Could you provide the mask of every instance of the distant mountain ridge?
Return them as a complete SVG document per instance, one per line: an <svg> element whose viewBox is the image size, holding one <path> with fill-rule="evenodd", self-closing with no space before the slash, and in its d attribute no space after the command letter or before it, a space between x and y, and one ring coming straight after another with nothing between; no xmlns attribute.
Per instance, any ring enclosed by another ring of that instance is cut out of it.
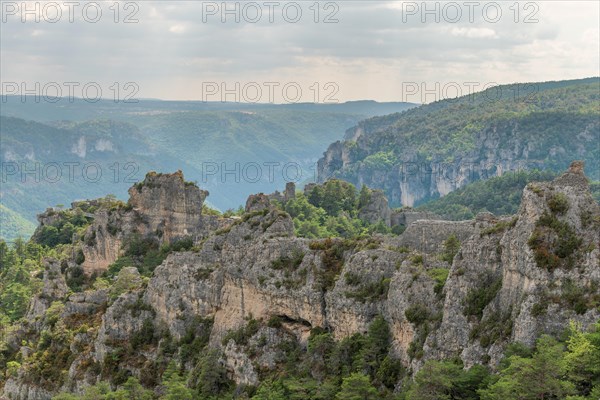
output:
<svg viewBox="0 0 600 400"><path fill-rule="evenodd" d="M48 122L60 120L79 121L98 119L128 120L132 116L152 113L159 114L174 112L207 111L256 111L275 110L329 112L347 114L357 114L365 118L380 115L386 115L417 106L417 104L405 102L379 102L372 100L361 100L338 103L286 103L282 104L258 103L217 102L191 101L177 101L153 99L138 99L132 102L118 102L108 99L101 99L96 102L90 102L80 98L60 98L55 102L38 101L34 96L2 95L2 115L34 120L40 122Z"/></svg>
<svg viewBox="0 0 600 400"><path fill-rule="evenodd" d="M599 180L600 173L600 78L594 77L585 79L498 86L476 94L432 103L399 113L367 119L348 131L344 140L333 143L318 162L318 180L322 182L332 177L344 179L356 185L363 185L384 190L392 205L414 206L448 193L473 181L499 175L505 171L537 168L556 172L564 169L573 157L586 160L586 173L592 180ZM525 95L524 87L531 88Z"/></svg>

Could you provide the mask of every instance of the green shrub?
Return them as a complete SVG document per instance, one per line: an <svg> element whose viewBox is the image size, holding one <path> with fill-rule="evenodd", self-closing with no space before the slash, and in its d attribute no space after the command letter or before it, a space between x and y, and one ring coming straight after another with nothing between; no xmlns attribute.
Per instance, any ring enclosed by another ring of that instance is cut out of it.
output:
<svg viewBox="0 0 600 400"><path fill-rule="evenodd" d="M282 318L276 315L272 315L274 316L271 316L267 324L268 327L275 328L280 328L282 325Z"/></svg>
<svg viewBox="0 0 600 400"><path fill-rule="evenodd" d="M480 320L485 308L496 296L502 285L502 277L495 278L490 274L484 276L480 286L471 289L467 294L465 301L465 307L463 312L465 316L475 316Z"/></svg>
<svg viewBox="0 0 600 400"><path fill-rule="evenodd" d="M563 215L568 211L569 207L569 203L568 199L566 195L562 193L556 193L551 195L548 201L548 206L553 213L559 215Z"/></svg>
<svg viewBox="0 0 600 400"><path fill-rule="evenodd" d="M132 336L130 340L131 345L134 350L138 349L143 346L148 345L155 343L154 326L152 319L148 318L143 321L142 326L139 331L135 332Z"/></svg>
<svg viewBox="0 0 600 400"><path fill-rule="evenodd" d="M376 374L375 379L376 381L391 390L393 390L398 381L400 377L405 371L401 361L390 356L385 356Z"/></svg>
<svg viewBox="0 0 600 400"><path fill-rule="evenodd" d="M203 355L202 354L209 342L210 336L214 322L213 318L204 318L196 316L187 328L184 335L179 342L180 351L179 355L184 363L190 360L196 360Z"/></svg>
<svg viewBox="0 0 600 400"><path fill-rule="evenodd" d="M303 260L305 255L303 251L299 249L294 249L289 256L285 255L276 260L272 261L271 268L278 270L282 270L292 272L296 270L301 264Z"/></svg>
<svg viewBox="0 0 600 400"><path fill-rule="evenodd" d="M66 282L70 289L75 292L79 292L83 290L83 287L86 281L86 277L84 271L82 267L77 265L68 270Z"/></svg>
<svg viewBox="0 0 600 400"><path fill-rule="evenodd" d="M173 245L165 244L161 246L156 238L151 236L143 237L137 233L128 236L123 242L123 256L119 260L109 267L109 271L118 271L124 266L135 266L143 276L151 276L155 268L162 263L175 246L176 251L190 250L194 246L191 238L184 238L174 241Z"/></svg>
<svg viewBox="0 0 600 400"><path fill-rule="evenodd" d="M417 303L417 304L412 305L405 310L405 316L408 321L414 325L418 326L422 324L429 319L430 315L429 310L425 305Z"/></svg>
<svg viewBox="0 0 600 400"><path fill-rule="evenodd" d="M424 354L423 347L427 337L431 329L428 321L423 322L417 330L416 334L409 346L407 353L411 358L417 359L421 359Z"/></svg>
<svg viewBox="0 0 600 400"><path fill-rule="evenodd" d="M488 347L499 340L505 340L509 339L512 333L513 323L511 316L512 309L505 313L497 311L489 315L476 325L475 326L470 333L470 339L479 338L481 347Z"/></svg>
<svg viewBox="0 0 600 400"><path fill-rule="evenodd" d="M202 209L202 214L204 215L221 216L221 212L217 210L212 208L206 204L203 204Z"/></svg>
<svg viewBox="0 0 600 400"><path fill-rule="evenodd" d="M434 291L437 295L441 294L444 287L449 274L449 269L445 268L437 268L433 269L427 270L427 274L436 282L434 287Z"/></svg>
<svg viewBox="0 0 600 400"><path fill-rule="evenodd" d="M423 255L419 254L416 254L412 256L408 259L414 264L417 265L422 265L424 261L424 259Z"/></svg>
<svg viewBox="0 0 600 400"><path fill-rule="evenodd" d="M480 236L490 235L495 234L501 233L515 226L518 220L518 217L514 217L509 221L500 221L491 227L485 229L481 232Z"/></svg>
<svg viewBox="0 0 600 400"><path fill-rule="evenodd" d="M119 272L114 282L109 290L109 297L111 301L113 301L123 294L129 291L141 287L142 281L138 273L129 269L123 269L119 271Z"/></svg>
<svg viewBox="0 0 600 400"><path fill-rule="evenodd" d="M16 378L19 370L21 368L21 364L19 362L15 361L10 361L7 363L6 376L7 377L9 377Z"/></svg>
<svg viewBox="0 0 600 400"><path fill-rule="evenodd" d="M441 257L442 260L452 264L454 258L460 249L460 242L455 234L451 234L443 243L444 249L443 253Z"/></svg>
<svg viewBox="0 0 600 400"><path fill-rule="evenodd" d="M345 278L345 283L350 286L355 286L359 285L362 281L362 277L360 275L350 272L346 272L344 276Z"/></svg>
<svg viewBox="0 0 600 400"><path fill-rule="evenodd" d="M546 298L541 298L540 301L534 304L531 309L531 315L534 317L538 317L542 315L546 314L548 306L548 299Z"/></svg>
<svg viewBox="0 0 600 400"><path fill-rule="evenodd" d="M208 279L210 277L214 270L213 268L206 267L204 268L198 268L194 273L194 278L199 281Z"/></svg>
<svg viewBox="0 0 600 400"><path fill-rule="evenodd" d="M557 268L570 268L573 262L572 258L574 254L581 247L582 240L571 226L566 222L561 221L554 215L544 213L536 223L536 226L532 235L528 241L528 246L533 250L536 263L538 267L552 271Z"/></svg>
<svg viewBox="0 0 600 400"><path fill-rule="evenodd" d="M190 251L194 245L192 237L187 236L189 237L180 238L171 243L170 248L171 251L179 252L182 251Z"/></svg>
<svg viewBox="0 0 600 400"><path fill-rule="evenodd" d="M347 298L352 298L356 300L361 302L374 301L381 300L386 298L389 290L389 285L391 280L388 278L382 277L379 281L370 283L363 285L358 289L353 291L348 291L344 293Z"/></svg>
<svg viewBox="0 0 600 400"><path fill-rule="evenodd" d="M245 327L243 326L236 330L229 331L225 336L222 341L223 346L226 346L229 341L232 340L238 345L242 346L247 345L248 341L253 335L257 333L260 327L260 322L254 319L250 319Z"/></svg>
<svg viewBox="0 0 600 400"><path fill-rule="evenodd" d="M563 283L562 287L561 302L567 307L575 311L576 313L581 315L585 313L590 309L597 308L600 304L600 293L598 281L592 281L590 285L586 286L578 285L570 279L566 279Z"/></svg>
<svg viewBox="0 0 600 400"><path fill-rule="evenodd" d="M75 263L81 265L85 260L85 256L82 250L83 249L78 249L78 250L75 257Z"/></svg>
<svg viewBox="0 0 600 400"><path fill-rule="evenodd" d="M71 244L75 233L83 231L86 227L90 225L90 219L84 215L80 208L76 208L72 210L63 210L56 212L47 212L47 216L54 215L55 218L51 224L41 226L38 233L32 238L35 242L44 246L54 247L60 244Z"/></svg>
<svg viewBox="0 0 600 400"><path fill-rule="evenodd" d="M317 284L321 290L325 291L334 286L336 280L342 269L344 261L344 252L353 247L354 244L348 241L334 240L329 238L324 240L310 242L309 247L312 250L321 250L321 259L323 267L317 270Z"/></svg>
<svg viewBox="0 0 600 400"><path fill-rule="evenodd" d="M402 225L400 224L398 225L394 225L391 229L391 233L395 235L401 235L406 229L406 225Z"/></svg>

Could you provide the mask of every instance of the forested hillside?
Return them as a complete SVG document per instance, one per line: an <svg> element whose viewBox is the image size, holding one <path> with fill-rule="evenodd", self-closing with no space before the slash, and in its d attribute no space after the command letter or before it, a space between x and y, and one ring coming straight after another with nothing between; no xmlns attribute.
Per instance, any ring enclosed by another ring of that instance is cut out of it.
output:
<svg viewBox="0 0 600 400"><path fill-rule="evenodd" d="M530 169L558 172L566 167L574 157L586 160L586 172L592 180L600 180L600 149L598 145L600 138L600 80L596 78L569 81L528 83L500 86L475 94L428 104L401 113L365 120L347 134L347 141L333 143L319 162L319 180L324 181L332 177L342 178L356 184L384 190L393 205L416 206L430 199L442 196L473 181L498 175L503 171Z"/></svg>

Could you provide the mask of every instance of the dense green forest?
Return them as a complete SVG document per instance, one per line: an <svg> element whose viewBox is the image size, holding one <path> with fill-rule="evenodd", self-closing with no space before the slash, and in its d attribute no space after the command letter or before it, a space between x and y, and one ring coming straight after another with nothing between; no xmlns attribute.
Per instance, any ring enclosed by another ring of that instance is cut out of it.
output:
<svg viewBox="0 0 600 400"><path fill-rule="evenodd" d="M365 185L359 193L354 186L347 182L333 179L310 190L307 194L298 193L294 199L285 203L283 208L293 219L296 230L296 234L300 237L315 238L340 237L351 238L374 233L401 233L401 228L397 227L392 230L382 221L370 224L358 218L359 210L369 202L370 190Z"/></svg>
<svg viewBox="0 0 600 400"><path fill-rule="evenodd" d="M0 238L5 238L14 239L18 237L27 238L31 235L35 228L34 223L1 204L0 205Z"/></svg>
<svg viewBox="0 0 600 400"><path fill-rule="evenodd" d="M598 77L580 80L509 85L499 86L474 95L463 96L457 99L443 100L399 113L373 118L360 123L367 133L360 138L364 141L356 148L357 159L367 163L377 155L382 159L387 155L389 162L396 163L408 149L415 150L419 160L451 161L475 148L477 138L476 134L486 126L512 126L511 121L518 120L520 135L538 149L528 157L538 156L552 164L555 157L549 157L546 150L554 146L565 146L569 148L575 146L567 132L597 132L598 102L600 98ZM597 162L592 156L598 156L598 148L588 148L587 152L592 163L588 167L591 176L595 177ZM525 85L530 88L525 92Z"/></svg>
<svg viewBox="0 0 600 400"><path fill-rule="evenodd" d="M472 219L480 212L490 212L498 216L515 214L519 209L523 189L530 182L538 182L549 181L555 178L556 174L552 172L532 170L534 171L522 171L511 173L481 181L477 181L462 188L456 190L443 197L425 203L416 209L419 210L430 211L445 219L452 220L461 220ZM600 203L600 182L590 182L590 190L595 200Z"/></svg>

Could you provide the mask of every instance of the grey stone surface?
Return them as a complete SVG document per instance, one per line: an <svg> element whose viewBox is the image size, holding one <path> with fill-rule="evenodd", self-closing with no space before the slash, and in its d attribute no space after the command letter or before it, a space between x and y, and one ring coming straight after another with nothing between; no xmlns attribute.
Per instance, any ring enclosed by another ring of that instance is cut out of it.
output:
<svg viewBox="0 0 600 400"><path fill-rule="evenodd" d="M252 213L240 219L228 221L225 229L215 230L197 244L198 250L171 253L155 271L147 286L124 293L104 310L98 306L106 302L106 292L96 291L70 295L64 312L101 312L100 327L77 337L77 343L87 343L93 350L79 352L69 372L67 386L80 391L91 379L84 359L100 364L119 343L128 341L149 318L158 332L169 332L175 340L181 338L194 317L213 318L210 345L223 351L225 364L232 379L240 383L257 384L256 361L261 368L271 368L281 356L276 343L293 337L303 346L312 327L325 327L338 339L366 330L375 316L381 314L389 323L393 337L393 351L414 373L429 359L460 357L467 367L479 363L487 363L495 369L508 342L518 341L531 345L541 333L559 333L573 320L587 328L600 318L596 307L579 314L568 307L551 302L544 313L531 313L544 291L554 298L561 298L567 278L583 288L600 281L600 208L592 198L580 168L575 164L572 169L552 182L531 184L524 190L521 208L516 216L502 219L482 214L472 221L456 222L416 219L400 237L375 236L348 248L342 254L342 268L331 287L324 291L320 283L320 273L326 268L324 250L307 239L295 238L292 220L287 214L269 206L264 195L255 196L246 209ZM558 217L573 228L582 241L575 266L551 272L537 265L528 242L540 217L550 211L547 200L558 193L565 195L569 205L567 212ZM483 310L483 322L496 314L506 316L511 329L507 337L499 337L487 346L469 335L480 322L472 316L465 316L465 299L473 289L489 286L489 279L501 279L499 291ZM407 320L406 311L416 307L426 310L432 328L425 340L421 358L412 358L408 351L420 328ZM50 394L28 383L22 373L6 382L3 395L18 399L48 399ZM50 299L65 299L66 287L57 262L48 259L43 292ZM228 331L245 326L250 318L262 321L260 330L243 346L232 341L220 343ZM443 242L452 233L462 242L452 265L440 260ZM50 300L38 296L32 303L27 318L38 323L33 328L42 331L44 322L38 317L44 314ZM446 268L450 275L442 288L437 288L432 274ZM283 321L281 328L268 328L265 323L276 315ZM140 355L149 360L158 358L157 349L150 347ZM139 366L122 364L136 376L142 373ZM387 285L388 289L373 297L378 285ZM334 239L329 245L342 244Z"/></svg>

